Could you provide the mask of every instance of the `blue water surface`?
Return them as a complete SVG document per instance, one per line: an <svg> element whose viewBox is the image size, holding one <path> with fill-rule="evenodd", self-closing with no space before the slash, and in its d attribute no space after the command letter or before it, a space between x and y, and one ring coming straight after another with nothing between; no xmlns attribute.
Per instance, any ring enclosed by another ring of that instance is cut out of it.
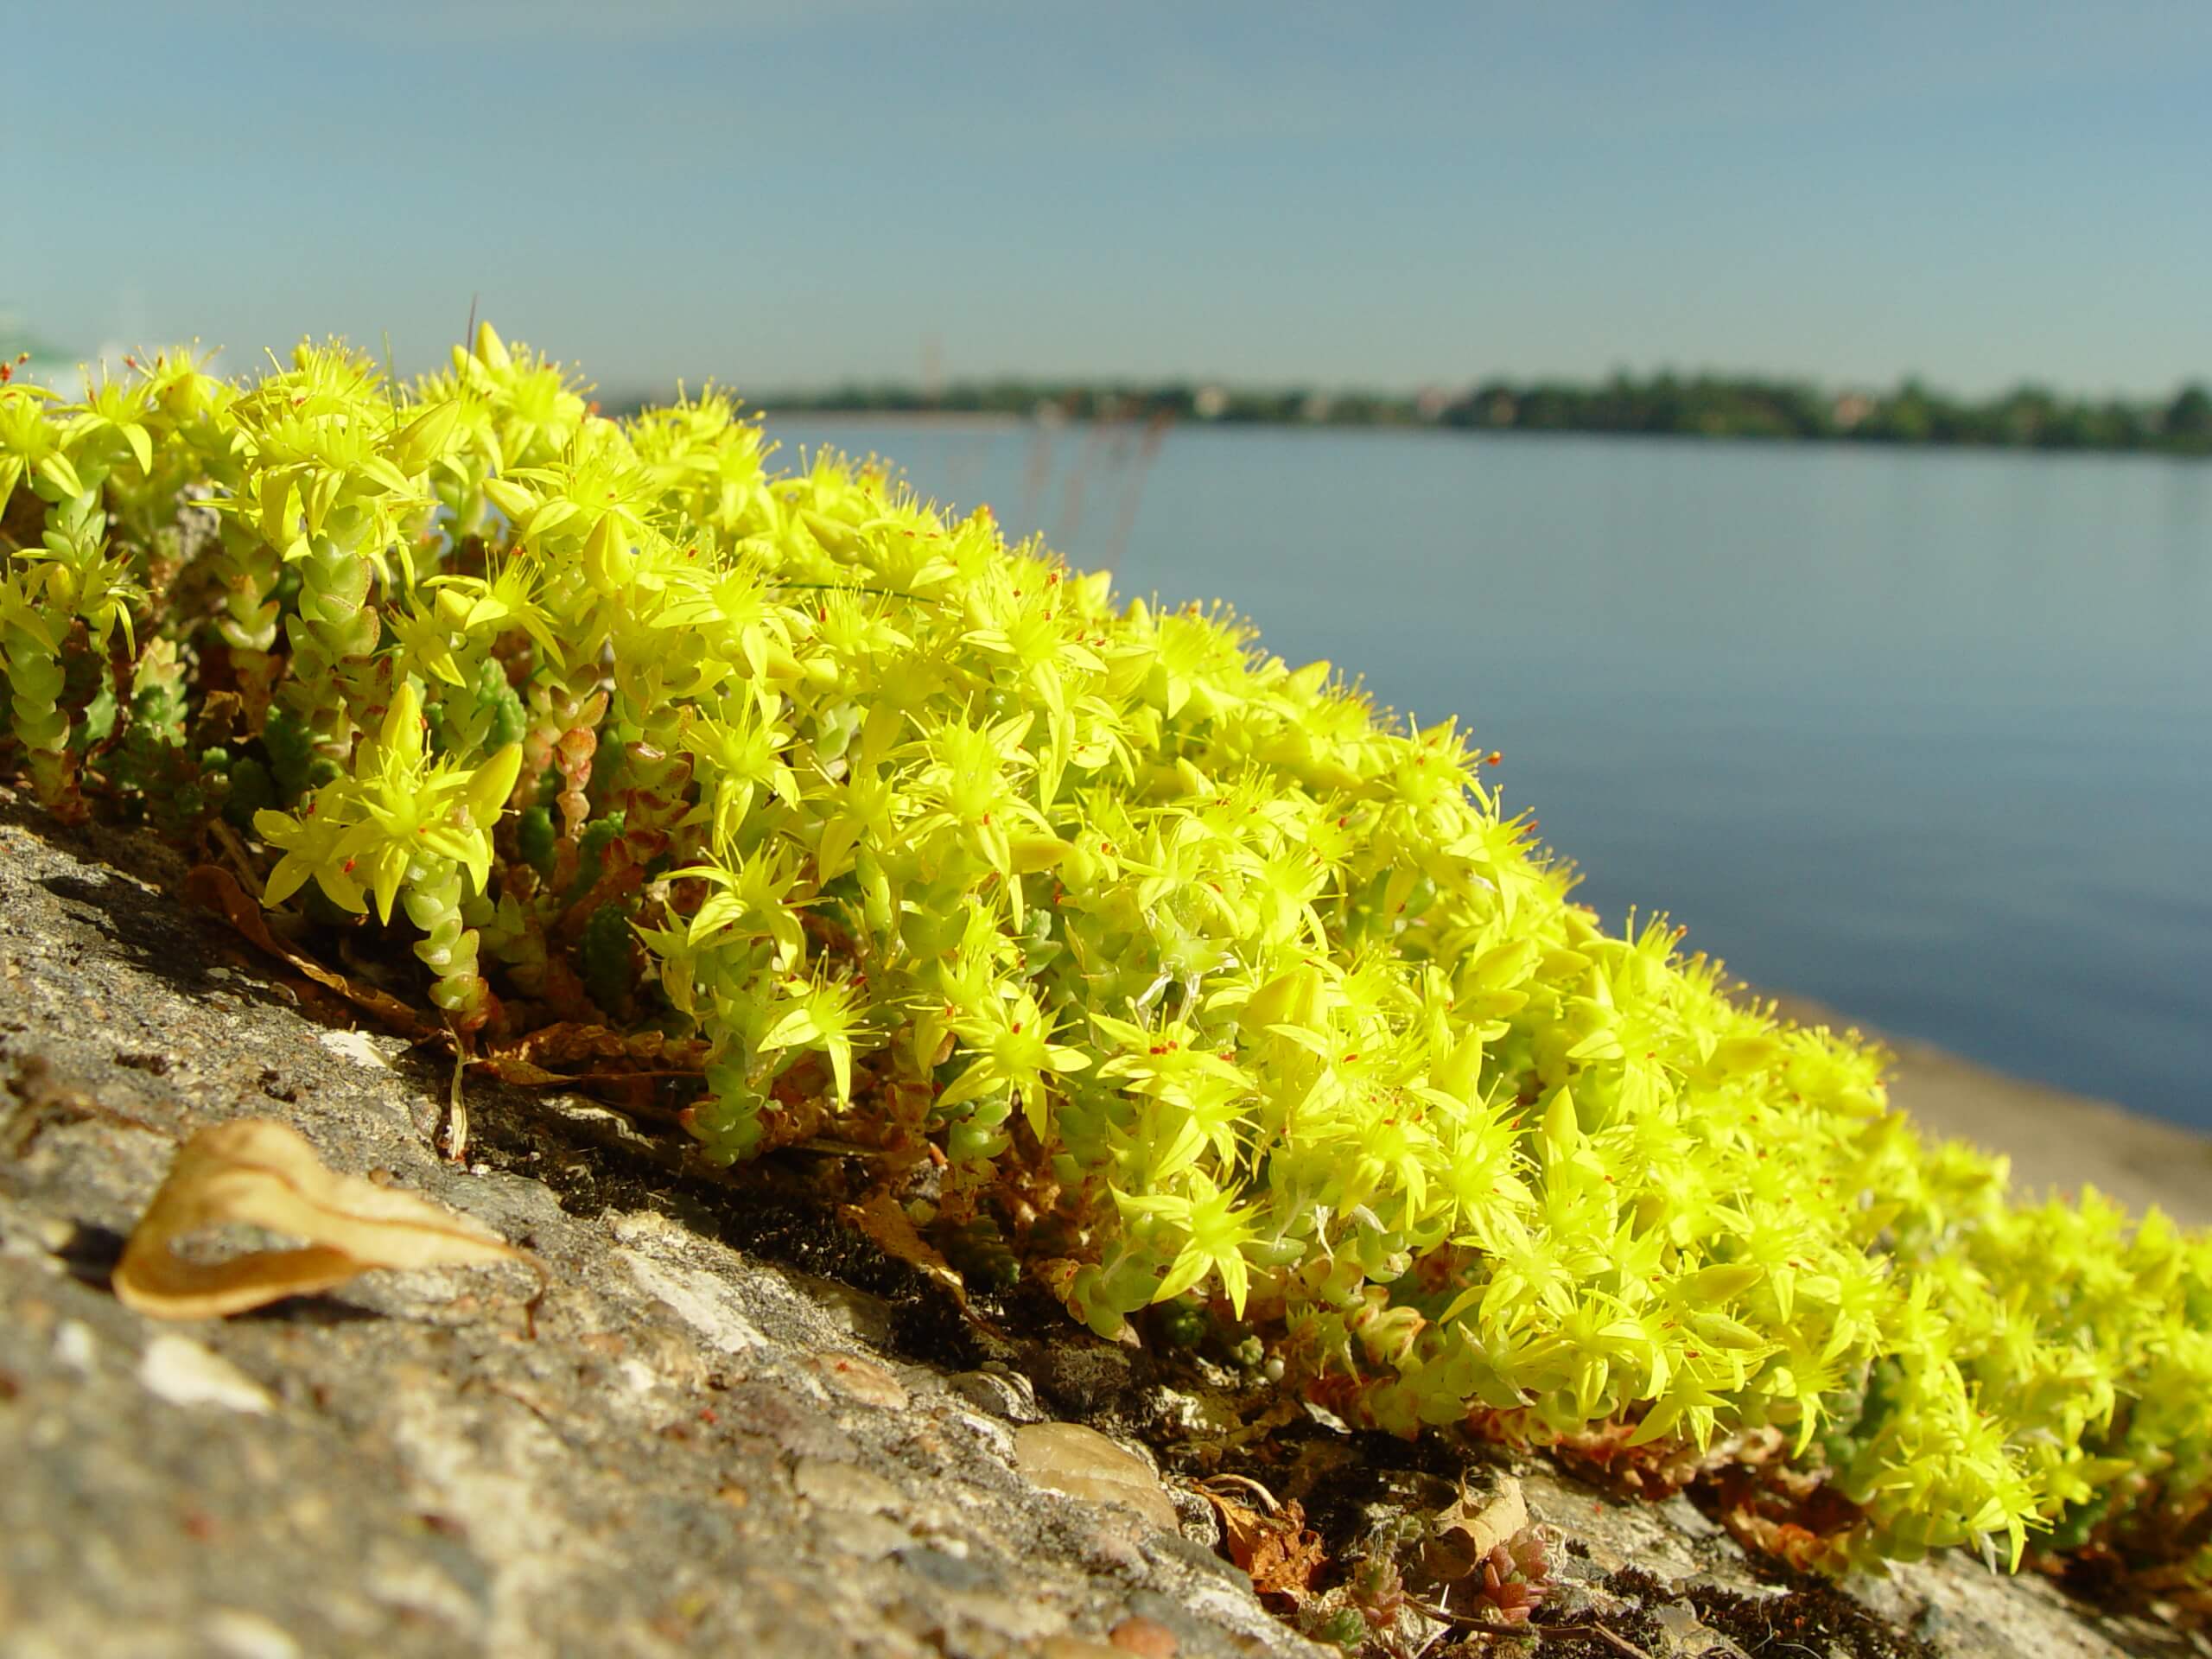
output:
<svg viewBox="0 0 2212 1659"><path fill-rule="evenodd" d="M1425 723L1453 714L1506 760L1493 776L1586 877L1580 895L1618 924L1631 906L1669 912L1735 973L2004 1068L2204 1128L2212 1117L2212 466L2155 458L1355 430L1176 429L1150 448L1129 429L820 420L771 422L787 450L827 443L895 460L921 491L963 505L988 501L1012 535L1039 530L1079 566L1111 565L1122 594L1232 601L1294 664L1324 657Z"/></svg>

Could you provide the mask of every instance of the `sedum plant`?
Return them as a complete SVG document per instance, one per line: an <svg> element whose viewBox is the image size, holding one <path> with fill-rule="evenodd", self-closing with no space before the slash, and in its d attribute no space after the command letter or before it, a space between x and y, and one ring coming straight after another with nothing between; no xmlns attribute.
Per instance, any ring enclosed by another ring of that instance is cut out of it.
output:
<svg viewBox="0 0 2212 1659"><path fill-rule="evenodd" d="M359 914L365 910L365 892L373 895L379 920L390 923L396 897L423 938L414 945L414 954L435 974L429 998L464 1031L483 1026L494 1008L489 986L478 971L478 937L461 917L464 893L486 890L493 850L491 831L513 791L521 763L520 746L511 741L481 765L464 766L426 756L423 735L428 726L413 683L403 682L394 694L378 734L358 744L354 772L323 785L297 814L264 809L254 814L253 827L269 846L283 854L264 888L264 903L278 906L311 878L336 906Z"/></svg>
<svg viewBox="0 0 2212 1659"><path fill-rule="evenodd" d="M54 813L143 815L192 848L226 838L265 880L262 899L329 925L368 910L410 945L457 1048L497 1059L582 1030L602 1054L639 1053L706 1160L726 1165L824 1141L867 1151L884 1191L950 1253L1035 1277L1093 1331L1119 1336L1163 1303L1185 1338L1194 1299L1246 1330L1240 1349L1352 1421L1402 1433L1455 1423L1662 1472L1713 1459L1827 1499L1797 1553L1831 1567L1978 1542L2004 1556L2088 1552L2204 1595L2212 1579L2212 1240L2107 1205L2018 1202L1999 1160L1923 1139L1886 1104L1878 1052L1744 1001L1661 920L1609 931L1483 778L1484 753L1451 721L1423 727L1377 709L1325 664L1287 665L1230 610L1124 601L1042 547L918 500L880 466L824 454L790 472L721 392L611 423L563 372L485 327L440 376L400 387L341 345L309 346L250 387L166 355L69 404L22 385L0 385L0 627L14 766Z"/></svg>

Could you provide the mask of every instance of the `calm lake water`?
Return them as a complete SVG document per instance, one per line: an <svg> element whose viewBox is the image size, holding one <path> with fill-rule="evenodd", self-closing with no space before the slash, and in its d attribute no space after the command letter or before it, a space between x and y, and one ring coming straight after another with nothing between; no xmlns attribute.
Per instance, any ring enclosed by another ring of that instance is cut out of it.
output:
<svg viewBox="0 0 2212 1659"><path fill-rule="evenodd" d="M1012 534L1039 528L1078 566L1111 565L1122 594L1230 600L1293 664L1325 657L1424 723L1452 713L1498 749L1509 809L1535 811L1545 840L1586 872L1581 895L1617 925L1630 905L1668 911L1736 973L2001 1067L2204 1128L2212 1120L2212 467L2145 457L2075 457L1560 437L1176 429L1147 460L1132 434L820 420L770 422L783 443L880 452L940 499L989 503Z"/></svg>

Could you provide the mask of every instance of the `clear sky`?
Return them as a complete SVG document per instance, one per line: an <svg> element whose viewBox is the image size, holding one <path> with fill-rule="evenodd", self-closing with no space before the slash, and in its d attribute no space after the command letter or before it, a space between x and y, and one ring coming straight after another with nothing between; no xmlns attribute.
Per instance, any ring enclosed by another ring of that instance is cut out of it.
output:
<svg viewBox="0 0 2212 1659"><path fill-rule="evenodd" d="M226 367L311 330L391 342L402 369L428 365L463 328L473 296L502 329L578 360L610 391L711 374L744 388L920 376L930 341L951 376L1014 372L1408 387L1506 375L1710 367L1885 385L1908 370L1967 392L2037 378L2069 391L2159 392L2212 371L2212 6L2099 3L1329 4L1149 0L206 0L199 5L11 1L0 311L77 350L195 335L229 346Z"/></svg>

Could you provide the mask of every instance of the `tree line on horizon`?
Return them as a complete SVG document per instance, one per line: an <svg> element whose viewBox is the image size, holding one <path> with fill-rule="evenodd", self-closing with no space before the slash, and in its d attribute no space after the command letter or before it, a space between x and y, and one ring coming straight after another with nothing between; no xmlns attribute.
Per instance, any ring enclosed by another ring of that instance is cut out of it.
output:
<svg viewBox="0 0 2212 1659"><path fill-rule="evenodd" d="M1494 431L1580 432L1727 438L1991 446L2064 450L2140 450L2212 455L2212 392L2193 382L2166 400L2074 397L2030 384L1980 401L1947 394L1910 377L1888 391L1834 391L1803 380L1664 372L1640 378L1620 372L1602 382L1491 380L1464 392L1414 395L1226 387L1185 382L1144 384L1015 379L957 383L935 392L908 385L850 383L819 391L778 391L758 400L771 413L990 414L1026 418L1365 427L1426 427Z"/></svg>

